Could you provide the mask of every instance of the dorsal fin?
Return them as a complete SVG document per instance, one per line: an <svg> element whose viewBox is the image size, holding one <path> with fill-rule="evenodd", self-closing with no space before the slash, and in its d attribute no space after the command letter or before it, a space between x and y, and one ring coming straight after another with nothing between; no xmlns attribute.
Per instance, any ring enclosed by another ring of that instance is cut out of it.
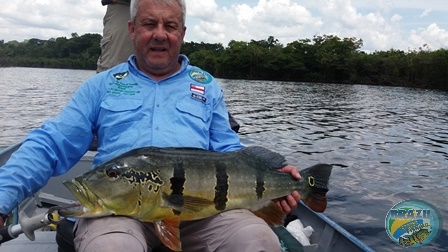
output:
<svg viewBox="0 0 448 252"><path fill-rule="evenodd" d="M259 146L249 146L238 151L243 155L248 157L255 162L258 167L263 167L263 168L272 170L279 169L285 166L286 165L286 161L285 157L277 153L263 147Z"/></svg>

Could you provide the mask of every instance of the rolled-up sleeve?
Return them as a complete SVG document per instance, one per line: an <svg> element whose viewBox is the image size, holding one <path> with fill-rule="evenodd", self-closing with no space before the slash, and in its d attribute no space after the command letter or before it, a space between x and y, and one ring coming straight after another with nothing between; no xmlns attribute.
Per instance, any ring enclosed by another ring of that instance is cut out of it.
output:
<svg viewBox="0 0 448 252"><path fill-rule="evenodd" d="M11 156L7 163L0 168L0 212L4 213L9 212L26 198L41 189L48 181L52 176L56 176L66 172L79 161L82 156L87 150L93 138L93 120L95 111L94 107L95 97L89 85L82 85L75 93L67 105L58 116L44 122L39 129L32 130L24 140L20 148L15 152Z"/></svg>

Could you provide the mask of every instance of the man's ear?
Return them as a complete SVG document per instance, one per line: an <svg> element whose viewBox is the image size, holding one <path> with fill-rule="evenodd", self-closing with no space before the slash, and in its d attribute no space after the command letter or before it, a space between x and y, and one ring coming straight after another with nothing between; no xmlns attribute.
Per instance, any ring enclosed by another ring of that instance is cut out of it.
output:
<svg viewBox="0 0 448 252"><path fill-rule="evenodd" d="M135 28L134 24L130 19L128 22L128 29L129 35L132 40L134 40L135 34Z"/></svg>

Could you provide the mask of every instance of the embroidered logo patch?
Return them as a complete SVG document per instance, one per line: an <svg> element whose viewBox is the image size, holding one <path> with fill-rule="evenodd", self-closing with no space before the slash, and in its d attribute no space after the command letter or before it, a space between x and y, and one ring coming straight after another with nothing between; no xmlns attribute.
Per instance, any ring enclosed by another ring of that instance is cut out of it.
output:
<svg viewBox="0 0 448 252"><path fill-rule="evenodd" d="M190 91L196 92L202 94L206 93L205 92L205 87L200 86L192 84L190 84Z"/></svg>
<svg viewBox="0 0 448 252"><path fill-rule="evenodd" d="M140 92L140 90L137 83L123 83L117 80L118 81L112 82L114 83L109 83L109 85L107 88L107 93L109 94L118 96L119 95L129 95L133 96L139 94Z"/></svg>
<svg viewBox="0 0 448 252"><path fill-rule="evenodd" d="M116 80L120 80L126 78L129 74L129 73L127 70L126 72L118 73L113 74L113 75Z"/></svg>
<svg viewBox="0 0 448 252"><path fill-rule="evenodd" d="M196 81L203 84L207 84L211 82L212 80L212 76L208 73L204 71L199 69L195 69L195 70L190 71L189 75L190 77L191 78Z"/></svg>

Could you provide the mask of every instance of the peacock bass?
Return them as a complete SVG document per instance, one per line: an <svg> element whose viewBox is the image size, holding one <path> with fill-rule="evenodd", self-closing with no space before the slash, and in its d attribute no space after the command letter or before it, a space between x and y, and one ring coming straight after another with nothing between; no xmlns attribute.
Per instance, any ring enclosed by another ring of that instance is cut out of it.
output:
<svg viewBox="0 0 448 252"><path fill-rule="evenodd" d="M290 174L274 171L286 165L284 156L262 147L248 147L232 152L218 152L189 148L167 148L145 147L132 150L100 165L88 172L71 180L63 182L79 201L79 203L59 210L60 216L83 218L117 215L128 216L144 222L154 222L156 234L166 246L175 251L180 251L179 221L202 219L224 211L241 208L249 209L272 226L282 224L284 216L282 209L271 200L288 195L295 190L299 192L303 201L314 211L323 212L327 206L326 193L332 166L325 164L319 164L300 171L301 179L296 181Z"/></svg>

